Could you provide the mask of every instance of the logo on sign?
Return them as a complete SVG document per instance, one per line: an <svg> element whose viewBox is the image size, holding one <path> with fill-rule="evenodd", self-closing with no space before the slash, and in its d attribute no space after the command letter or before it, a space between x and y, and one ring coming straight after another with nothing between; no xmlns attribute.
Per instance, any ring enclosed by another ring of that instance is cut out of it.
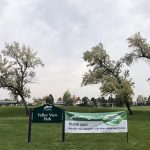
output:
<svg viewBox="0 0 150 150"><path fill-rule="evenodd" d="M52 111L52 106L45 106L43 109L43 111Z"/></svg>
<svg viewBox="0 0 150 150"><path fill-rule="evenodd" d="M103 122L108 125L116 125L121 124L119 123L123 120L121 116L119 115L107 115L103 118Z"/></svg>

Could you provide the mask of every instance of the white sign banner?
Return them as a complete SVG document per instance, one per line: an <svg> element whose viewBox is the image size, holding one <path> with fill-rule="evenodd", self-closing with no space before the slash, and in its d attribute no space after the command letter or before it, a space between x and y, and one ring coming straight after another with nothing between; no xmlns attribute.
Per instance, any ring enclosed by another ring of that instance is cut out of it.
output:
<svg viewBox="0 0 150 150"><path fill-rule="evenodd" d="M68 133L111 133L124 132L128 132L127 125L127 117L126 112L121 111L123 112L119 112L101 113L84 113L66 112L65 115L65 132Z"/></svg>

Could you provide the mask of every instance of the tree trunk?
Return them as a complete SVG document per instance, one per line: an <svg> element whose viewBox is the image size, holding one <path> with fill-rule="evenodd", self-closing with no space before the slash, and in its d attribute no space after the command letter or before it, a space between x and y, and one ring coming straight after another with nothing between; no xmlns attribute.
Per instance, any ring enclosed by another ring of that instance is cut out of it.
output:
<svg viewBox="0 0 150 150"><path fill-rule="evenodd" d="M25 107L26 115L27 117L29 113L27 105L25 100L23 96L21 94L20 96Z"/></svg>
<svg viewBox="0 0 150 150"><path fill-rule="evenodd" d="M129 100L128 102L127 98L125 98L126 105L130 115L133 115L133 111L131 110Z"/></svg>

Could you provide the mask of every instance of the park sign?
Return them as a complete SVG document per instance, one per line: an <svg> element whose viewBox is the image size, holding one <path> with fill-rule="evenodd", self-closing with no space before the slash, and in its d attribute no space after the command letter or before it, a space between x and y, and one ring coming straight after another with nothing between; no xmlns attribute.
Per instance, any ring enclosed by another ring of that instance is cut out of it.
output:
<svg viewBox="0 0 150 150"><path fill-rule="evenodd" d="M64 131L64 110L60 108L53 105L47 104L45 104L42 106L31 109L30 107L29 112L29 119L28 136L28 141L29 145L31 142L31 129L32 123L62 123L62 142L64 142L64 133L63 135Z"/></svg>
<svg viewBox="0 0 150 150"><path fill-rule="evenodd" d="M114 112L100 113L87 113L69 112L65 112L65 133L113 133L124 132L128 132L127 125L127 116L126 112L122 111L118 112Z"/></svg>
<svg viewBox="0 0 150 150"><path fill-rule="evenodd" d="M46 104L44 105L39 107L33 108L32 113L32 122L41 123L61 123L62 121L62 109L58 107L53 106L55 105Z"/></svg>

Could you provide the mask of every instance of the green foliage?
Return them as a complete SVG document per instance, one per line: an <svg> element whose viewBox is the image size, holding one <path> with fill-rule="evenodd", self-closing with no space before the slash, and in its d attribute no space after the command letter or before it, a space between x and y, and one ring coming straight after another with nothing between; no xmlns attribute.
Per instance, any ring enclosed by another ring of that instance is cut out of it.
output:
<svg viewBox="0 0 150 150"><path fill-rule="evenodd" d="M133 91L132 86L133 88L133 83L131 79L129 79L129 72L128 70L122 71L123 65L124 65L124 61L121 59L117 61L111 60L109 55L108 55L104 49L102 44L100 42L100 44L94 47L89 51L86 51L83 55L83 59L89 64L86 66L90 67L89 71L87 72L83 75L82 86L85 86L90 84L94 84L101 83L101 85L100 89L103 96L112 95L113 95L118 99L119 99L124 102L127 106L131 114L132 114L132 112L130 108L129 103L132 99L133 93L134 95Z"/></svg>
<svg viewBox="0 0 150 150"><path fill-rule="evenodd" d="M116 95L116 92L118 88L119 84L117 80L114 76L107 76L105 75L101 80L101 85L100 89L103 96L105 96L106 94L106 96L111 94L112 96L113 94Z"/></svg>
<svg viewBox="0 0 150 150"><path fill-rule="evenodd" d="M93 97L91 99L91 101L92 101L94 106L97 106L98 105L97 101L98 100Z"/></svg>
<svg viewBox="0 0 150 150"><path fill-rule="evenodd" d="M43 97L43 101L45 101L45 103L52 104L54 104L54 99L52 95L51 94L48 96Z"/></svg>
<svg viewBox="0 0 150 150"><path fill-rule="evenodd" d="M123 59L123 61L125 61L127 65L131 65L134 61L142 60L140 59L147 61L145 62L150 62L150 46L148 42L147 44L147 39L143 38L140 34L139 32L135 34L127 39L128 40L129 48L132 48L132 51L131 52L126 54ZM146 102L143 101L147 101L147 105L148 103L148 98L147 100L141 95L139 95L137 99L137 103L140 105L142 105ZM147 80L150 81L150 78Z"/></svg>
<svg viewBox="0 0 150 150"><path fill-rule="evenodd" d="M89 102L88 96L87 98L86 96L82 98L82 102L84 102L80 105L84 106L87 106L88 104L88 100Z"/></svg>
<svg viewBox="0 0 150 150"><path fill-rule="evenodd" d="M146 105L147 101L148 103L148 98L143 96L144 95L138 95L137 100L137 104L140 105Z"/></svg>
<svg viewBox="0 0 150 150"><path fill-rule="evenodd" d="M144 60L149 63L150 61L150 46L148 42L147 44L147 40L142 37L139 32L135 34L133 34L135 35L127 39L128 41L129 47L133 49L132 50L131 52L126 54L123 59L126 63L127 65L131 65L134 61L143 60ZM150 81L150 78L148 78L148 81Z"/></svg>
<svg viewBox="0 0 150 150"><path fill-rule="evenodd" d="M53 94L49 94L51 95L45 96L42 98L34 98L33 101L33 105L42 105L46 103L50 104L54 104L54 99L52 95Z"/></svg>
<svg viewBox="0 0 150 150"><path fill-rule="evenodd" d="M150 105L150 96L148 96L147 101L147 105Z"/></svg>
<svg viewBox="0 0 150 150"><path fill-rule="evenodd" d="M116 98L117 98L124 101L125 99L123 98L127 98L129 102L132 102L132 97L134 94L132 87L133 87L134 83L130 80L122 79L122 80L121 84L117 85L120 87L116 90Z"/></svg>
<svg viewBox="0 0 150 150"><path fill-rule="evenodd" d="M69 91L68 89L64 94L63 96L63 100L65 105L69 106L73 105L73 103L70 92Z"/></svg>
<svg viewBox="0 0 150 150"><path fill-rule="evenodd" d="M97 98L98 102L102 103L106 103L106 99L102 96L103 97L99 97L98 100Z"/></svg>
<svg viewBox="0 0 150 150"><path fill-rule="evenodd" d="M112 69L113 65L112 67L113 61L112 63L109 56L103 48L103 46L100 42L100 44L92 48L91 51L88 51L84 52L83 57L83 59L89 64L86 66L90 67L89 71L83 75L82 86L92 84L96 84L100 82L104 75L108 75L109 70L114 69L113 67ZM117 71L116 69L115 71Z"/></svg>
<svg viewBox="0 0 150 150"><path fill-rule="evenodd" d="M133 49L131 53L127 53L124 58L125 62L129 65L130 65L134 62L132 61L138 61L140 59L145 59L146 61L150 61L150 46L147 42L147 40L143 38L140 34L141 33L136 33L135 35L127 39L128 41L129 47Z"/></svg>
<svg viewBox="0 0 150 150"><path fill-rule="evenodd" d="M10 44L6 43L5 46L4 50L1 52L0 59L0 88L2 88L7 89L10 93L12 95L17 98L19 96L23 102L26 108L26 112L27 110L25 98L30 97L30 90L27 85L34 82L34 78L36 74L35 69L37 66L41 65L43 66L41 59L36 56L37 54L37 52L33 52L33 50L28 46L27 48L25 45L21 45L20 47L20 44L16 42L14 42Z"/></svg>

